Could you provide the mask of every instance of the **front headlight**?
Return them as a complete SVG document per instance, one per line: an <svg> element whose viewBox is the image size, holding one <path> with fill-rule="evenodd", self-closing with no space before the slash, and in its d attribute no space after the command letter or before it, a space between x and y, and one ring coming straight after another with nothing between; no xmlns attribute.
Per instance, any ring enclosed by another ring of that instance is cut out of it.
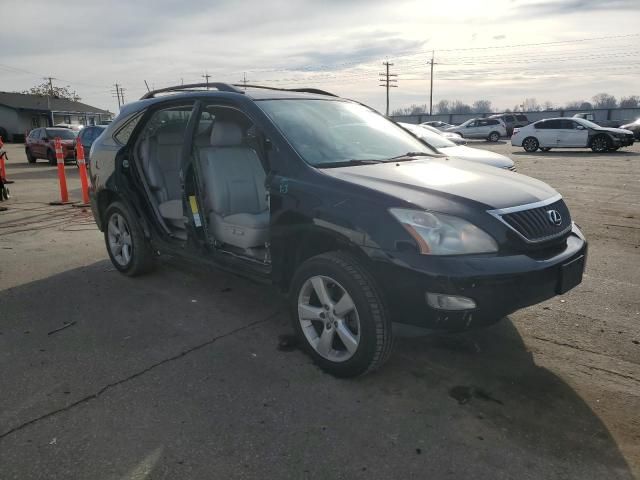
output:
<svg viewBox="0 0 640 480"><path fill-rule="evenodd" d="M438 255L448 255L498 252L497 242L488 234L471 223L463 219L445 214L416 210L392 208L388 211L401 223L418 244L421 254Z"/></svg>

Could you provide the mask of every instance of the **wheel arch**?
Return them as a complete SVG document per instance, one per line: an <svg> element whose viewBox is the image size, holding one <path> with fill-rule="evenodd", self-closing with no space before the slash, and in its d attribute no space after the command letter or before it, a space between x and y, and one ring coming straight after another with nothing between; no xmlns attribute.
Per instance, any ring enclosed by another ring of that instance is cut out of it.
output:
<svg viewBox="0 0 640 480"><path fill-rule="evenodd" d="M274 280L284 292L288 291L293 277L299 266L309 258L328 252L339 251L347 252L355 256L366 265L369 261L369 257L362 248L344 235L325 229L310 228L288 235L282 239L282 245L287 247L295 246L293 252L288 253L280 252L280 256L283 260L279 266L274 270L275 276Z"/></svg>

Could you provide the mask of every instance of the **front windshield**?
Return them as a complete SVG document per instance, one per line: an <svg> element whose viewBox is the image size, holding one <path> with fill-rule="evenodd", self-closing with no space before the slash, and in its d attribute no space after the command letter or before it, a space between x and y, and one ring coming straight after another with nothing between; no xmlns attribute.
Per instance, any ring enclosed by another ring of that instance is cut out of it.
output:
<svg viewBox="0 0 640 480"><path fill-rule="evenodd" d="M455 144L444 137L441 134L433 132L423 126L419 126L410 124L400 124L402 126L410 131L419 138L424 141L430 146L436 148L445 148L457 146Z"/></svg>
<svg viewBox="0 0 640 480"><path fill-rule="evenodd" d="M589 128L600 128L600 126L595 123L588 120L579 118L578 118L573 119L575 120L582 125Z"/></svg>
<svg viewBox="0 0 640 480"><path fill-rule="evenodd" d="M412 152L431 155L435 153L413 136L381 115L359 104L344 101L326 100L264 100L257 103L272 120L303 159L314 166L372 160L386 160Z"/></svg>
<svg viewBox="0 0 640 480"><path fill-rule="evenodd" d="M58 137L62 139L68 140L72 140L76 138L77 133L65 128L57 128L55 129L46 129L47 137L54 138Z"/></svg>

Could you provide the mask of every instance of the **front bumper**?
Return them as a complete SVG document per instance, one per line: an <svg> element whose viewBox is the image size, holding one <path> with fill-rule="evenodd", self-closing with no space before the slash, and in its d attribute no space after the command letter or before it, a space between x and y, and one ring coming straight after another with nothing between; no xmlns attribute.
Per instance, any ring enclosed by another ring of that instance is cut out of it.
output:
<svg viewBox="0 0 640 480"><path fill-rule="evenodd" d="M634 141L634 139L633 135L629 135L629 136L623 138L619 137L615 137L612 139L613 141L614 146L618 147L629 146L633 145Z"/></svg>
<svg viewBox="0 0 640 480"><path fill-rule="evenodd" d="M563 266L583 256L586 261L587 242L575 224L571 234L567 239L566 246L556 249L547 256L521 254L504 256L494 255L472 255L440 257L403 253L388 254L386 260L374 261L375 274L384 289L394 322L412 325L423 328L456 331L488 325L521 308L535 304L558 295L560 291ZM466 297L475 301L476 308L465 310L437 310L428 305L425 296L427 292Z"/></svg>

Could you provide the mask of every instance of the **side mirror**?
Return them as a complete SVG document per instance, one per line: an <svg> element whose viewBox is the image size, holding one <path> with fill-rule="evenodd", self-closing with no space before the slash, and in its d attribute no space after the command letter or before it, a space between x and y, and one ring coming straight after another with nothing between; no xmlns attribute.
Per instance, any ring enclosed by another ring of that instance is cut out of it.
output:
<svg viewBox="0 0 640 480"><path fill-rule="evenodd" d="M584 130L585 128L585 127L581 125L577 125L576 129L579 130Z"/></svg>

